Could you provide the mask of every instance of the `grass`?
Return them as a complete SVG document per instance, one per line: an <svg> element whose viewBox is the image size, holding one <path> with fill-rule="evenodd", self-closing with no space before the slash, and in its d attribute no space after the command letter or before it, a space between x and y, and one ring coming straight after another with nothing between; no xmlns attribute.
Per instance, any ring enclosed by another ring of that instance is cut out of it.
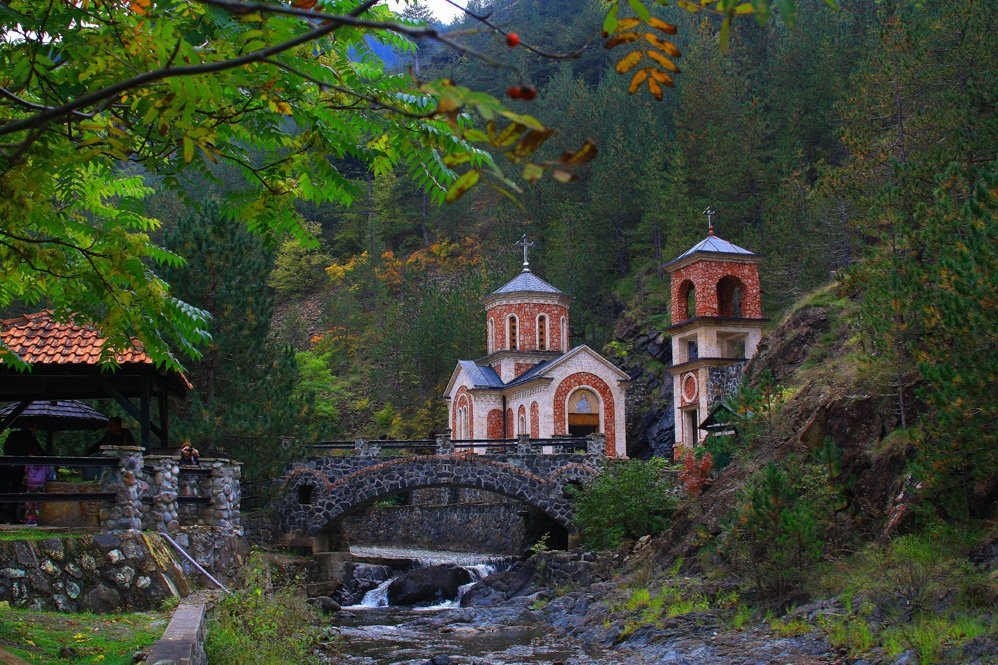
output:
<svg viewBox="0 0 998 665"><path fill-rule="evenodd" d="M329 661L321 652L336 652L335 648L326 639L320 626L325 622L317 610L306 603L304 595L290 588L270 593L264 591L268 564L265 558L255 553L248 562L246 588L227 597L215 607L208 625L206 651L211 665L269 665L273 663L294 663L298 665L318 665Z"/></svg>
<svg viewBox="0 0 998 665"><path fill-rule="evenodd" d="M22 528L15 527L13 528L4 528L0 529L0 542L15 541L38 541L56 538L57 539L74 538L85 534L83 532L69 532L62 530L54 531L44 528L30 528L26 527Z"/></svg>
<svg viewBox="0 0 998 665"><path fill-rule="evenodd" d="M156 612L98 615L88 613L72 614L4 608L0 613L0 647L36 665L50 665L68 663L101 663L105 665L131 665L135 651L148 648L161 636L168 622L168 613Z"/></svg>
<svg viewBox="0 0 998 665"><path fill-rule="evenodd" d="M948 525L933 524L921 532L897 537L887 543L873 543L851 557L820 567L811 583L812 593L819 597L837 596L842 602L847 614L821 619L820 625L830 643L856 659L880 646L891 659L911 650L921 665L953 661L946 653L982 635L998 635L998 619L994 619L998 605L998 584L968 560L969 549L980 540L980 532ZM878 607L885 611L885 618L873 624L869 619Z"/></svg>

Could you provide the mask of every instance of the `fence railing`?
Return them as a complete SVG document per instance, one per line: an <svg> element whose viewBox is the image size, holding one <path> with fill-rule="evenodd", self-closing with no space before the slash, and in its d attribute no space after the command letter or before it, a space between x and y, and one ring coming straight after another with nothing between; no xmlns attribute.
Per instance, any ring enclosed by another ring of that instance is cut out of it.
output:
<svg viewBox="0 0 998 665"><path fill-rule="evenodd" d="M602 453L603 436L575 437L533 438L526 437L497 439L451 439L445 435L432 439L400 440L369 439L322 441L310 446L313 451L354 451L361 455L380 455L382 451L409 452L414 455L431 454L447 454L457 451L511 452L522 455L526 449L531 454L538 454L550 450L557 450L561 452L584 451L594 454Z"/></svg>

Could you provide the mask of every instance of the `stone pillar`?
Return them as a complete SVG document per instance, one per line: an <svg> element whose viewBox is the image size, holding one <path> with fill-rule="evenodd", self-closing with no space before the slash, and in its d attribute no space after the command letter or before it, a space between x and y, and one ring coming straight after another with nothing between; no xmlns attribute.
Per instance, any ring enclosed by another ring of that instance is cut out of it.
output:
<svg viewBox="0 0 998 665"><path fill-rule="evenodd" d="M448 429L436 436L436 453L439 455L454 455L454 445L451 436L452 430Z"/></svg>
<svg viewBox="0 0 998 665"><path fill-rule="evenodd" d="M605 434L599 433L594 433L586 436L586 454L597 457L604 457L606 454L606 441Z"/></svg>
<svg viewBox="0 0 998 665"><path fill-rule="evenodd" d="M361 457L379 457L381 454L381 445L376 441L370 441L362 439L357 439L355 442L355 450L357 455Z"/></svg>
<svg viewBox="0 0 998 665"><path fill-rule="evenodd" d="M178 498L180 490L179 483L179 460L173 457L157 456L150 456L145 459L152 467L150 482L150 492L153 502L145 524L146 528L167 533L175 532L180 527Z"/></svg>
<svg viewBox="0 0 998 665"><path fill-rule="evenodd" d="M108 532L142 531L140 481L144 463L141 448L132 446L107 446L102 448L105 454L118 457L119 461L117 472L103 474L101 482L101 491L115 493L117 501L110 507L103 507L100 512L101 531Z"/></svg>
<svg viewBox="0 0 998 665"><path fill-rule="evenodd" d="M520 434L517 438L516 451L516 455L520 457L526 456L531 454L531 447L529 441L529 434Z"/></svg>
<svg viewBox="0 0 998 665"><path fill-rule="evenodd" d="M212 472L210 486L212 525L226 531L233 531L237 529L239 524L239 476L241 472L238 465L223 459L211 460Z"/></svg>

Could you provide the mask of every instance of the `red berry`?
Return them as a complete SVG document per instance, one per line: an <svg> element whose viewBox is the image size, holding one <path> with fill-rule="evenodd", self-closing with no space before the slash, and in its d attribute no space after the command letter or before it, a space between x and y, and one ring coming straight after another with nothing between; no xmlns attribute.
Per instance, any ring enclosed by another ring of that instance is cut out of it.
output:
<svg viewBox="0 0 998 665"><path fill-rule="evenodd" d="M533 86L521 86L519 93L521 99L527 100L531 100L535 98L537 94L537 89Z"/></svg>
<svg viewBox="0 0 998 665"><path fill-rule="evenodd" d="M506 35L506 42L507 46L512 48L518 46L520 42L518 34L514 32L511 32Z"/></svg>
<svg viewBox="0 0 998 665"><path fill-rule="evenodd" d="M509 97L514 99L518 99L522 97L522 92L520 86L512 86L508 88L506 92Z"/></svg>

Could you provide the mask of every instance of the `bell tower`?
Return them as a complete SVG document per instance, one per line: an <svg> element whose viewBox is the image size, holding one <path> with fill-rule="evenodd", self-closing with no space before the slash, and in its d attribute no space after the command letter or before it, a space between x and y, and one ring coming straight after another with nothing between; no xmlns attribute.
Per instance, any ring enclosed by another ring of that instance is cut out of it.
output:
<svg viewBox="0 0 998 665"><path fill-rule="evenodd" d="M511 381L539 363L558 357L569 350L569 310L571 298L533 273L529 266L529 251L535 244L524 237L515 244L523 249L523 266L520 274L485 298L487 346L488 356L483 360L494 369L503 381Z"/></svg>
<svg viewBox="0 0 998 665"><path fill-rule="evenodd" d="M762 315L761 292L758 265L763 257L715 236L713 221L714 211L708 207L705 213L708 217L708 236L665 266L670 275L672 325L667 329L672 339L672 365L668 368L673 377L675 420L674 457L679 458L685 449L695 447L706 433L699 428L714 405L738 387L745 364L755 354L766 320Z"/></svg>

